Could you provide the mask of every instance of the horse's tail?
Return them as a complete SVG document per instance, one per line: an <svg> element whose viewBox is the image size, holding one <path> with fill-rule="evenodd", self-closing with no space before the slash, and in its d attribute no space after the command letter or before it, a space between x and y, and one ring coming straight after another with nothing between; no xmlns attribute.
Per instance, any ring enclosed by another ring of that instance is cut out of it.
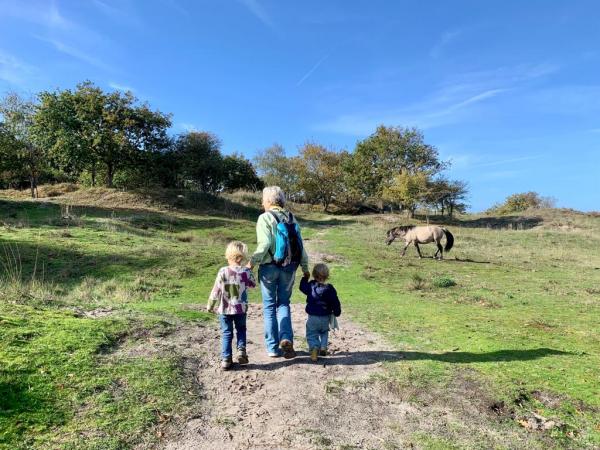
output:
<svg viewBox="0 0 600 450"><path fill-rule="evenodd" d="M446 244L444 249L445 251L449 251L453 247L454 241L454 237L452 233L448 230L444 228L442 228L446 238Z"/></svg>

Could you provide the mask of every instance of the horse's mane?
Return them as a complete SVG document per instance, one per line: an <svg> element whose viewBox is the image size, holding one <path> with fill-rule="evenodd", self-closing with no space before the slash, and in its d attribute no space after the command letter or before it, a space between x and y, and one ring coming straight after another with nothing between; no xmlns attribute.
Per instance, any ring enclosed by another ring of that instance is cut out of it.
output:
<svg viewBox="0 0 600 450"><path fill-rule="evenodd" d="M396 227L396 229L402 231L406 232L416 227L414 226L416 225L402 225L404 226L400 226Z"/></svg>

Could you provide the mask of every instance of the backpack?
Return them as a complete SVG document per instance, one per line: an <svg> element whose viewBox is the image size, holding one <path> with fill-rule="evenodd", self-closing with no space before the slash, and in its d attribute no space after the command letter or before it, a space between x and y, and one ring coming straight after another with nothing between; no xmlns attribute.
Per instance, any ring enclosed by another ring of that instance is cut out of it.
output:
<svg viewBox="0 0 600 450"><path fill-rule="evenodd" d="M294 272L300 264L303 252L303 244L300 231L298 224L294 222L294 215L289 211L288 219L283 221L279 217L273 210L267 211L276 219L275 240L275 250L274 255L269 248L269 253L275 264L279 267L287 269Z"/></svg>

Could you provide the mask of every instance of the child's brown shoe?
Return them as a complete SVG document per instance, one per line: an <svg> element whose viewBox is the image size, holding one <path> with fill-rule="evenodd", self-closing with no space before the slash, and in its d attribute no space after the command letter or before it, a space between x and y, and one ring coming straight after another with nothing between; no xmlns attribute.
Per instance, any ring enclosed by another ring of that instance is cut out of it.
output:
<svg viewBox="0 0 600 450"><path fill-rule="evenodd" d="M244 365L249 363L249 360L245 348L238 348L238 362L240 365Z"/></svg>
<svg viewBox="0 0 600 450"><path fill-rule="evenodd" d="M327 356L328 352L327 354L327 348L321 348L319 351L319 355L322 356Z"/></svg>
<svg viewBox="0 0 600 450"><path fill-rule="evenodd" d="M221 369L224 370L229 370L232 368L233 362L231 357L230 357L223 359L221 362Z"/></svg>
<svg viewBox="0 0 600 450"><path fill-rule="evenodd" d="M317 348L312 348L310 352L310 357L311 361L316 362L318 359L319 349Z"/></svg>

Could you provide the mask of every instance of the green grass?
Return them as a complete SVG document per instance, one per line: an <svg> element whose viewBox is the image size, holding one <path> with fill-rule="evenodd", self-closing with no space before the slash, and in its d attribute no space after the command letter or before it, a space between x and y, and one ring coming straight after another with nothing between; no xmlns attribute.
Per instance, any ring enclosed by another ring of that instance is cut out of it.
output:
<svg viewBox="0 0 600 450"><path fill-rule="evenodd" d="M215 320L202 310L228 240L241 239L253 247L256 210L252 206L255 197L240 195L213 203L204 197L178 198L171 203L186 209L167 210L169 198L162 198L160 209L150 200L136 208L136 201L115 191L81 190L69 197L72 218L64 220L59 203L30 202L19 198L0 200L0 260L9 261L10 272L0 268L0 409L0 448L130 448L169 415L182 413L200 398L190 394L179 358L119 356L118 347L146 333L164 333L186 320L202 326ZM563 212L533 220L538 227L522 230L505 217L498 219L504 230L486 228L489 219L467 217L448 225L457 241L444 262L416 258L414 247L400 260L400 245L384 246L384 231L393 225L388 216L354 217L326 216L304 210L303 233L307 240L320 239L319 251L333 254L332 281L341 296L344 313L386 336L405 358L387 363L387 374L398 389L412 392L441 390L466 368L482 379L489 395L511 407L517 418L534 412L557 419L565 425L548 433L550 442L559 447L600 447L600 354L600 282L600 219ZM425 448L449 448L448 436L415 435L413 439ZM90 318L85 314L99 309L111 312L106 317ZM538 391L558 400L551 405L539 399ZM425 254L433 255L434 247L422 246ZM340 389L332 380L327 389ZM418 403L418 394L407 399ZM514 419L507 426L520 427Z"/></svg>
<svg viewBox="0 0 600 450"><path fill-rule="evenodd" d="M362 223L330 228L319 238L327 242L326 251L342 256L347 263L332 267L332 281L341 294L346 311L372 329L383 333L402 350L408 361L394 363L405 367L425 363L433 373L451 373L464 368L475 369L481 376L493 381L498 398L510 403L520 393L547 392L560 398L559 406L549 407L532 399L516 412L526 414L526 409L557 417L564 423L563 432L554 432L557 443L565 437L572 446L600 446L600 374L597 369L600 365L600 302L594 290L600 285L600 218L582 224L593 228L595 235L587 230L565 231L544 228L516 231L449 226L456 239L455 247L442 263L428 258L419 260L413 247L402 260L399 256L400 245L386 247L383 242L385 229L392 226L378 218L361 218ZM433 247L423 246L428 255L433 255Z"/></svg>
<svg viewBox="0 0 600 450"><path fill-rule="evenodd" d="M215 319L202 311L217 268L223 265L224 246L229 239L238 238L253 242L254 222L244 219L250 209L229 204L217 212L169 213L159 210L92 207L79 206L71 208L72 219L63 219L59 204L0 199L0 274L0 443L0 448L130 448L139 441L144 432L174 412L183 413L197 398L189 395L180 359L163 357L123 357L114 352L121 343L166 325L174 327L181 321L193 321L199 325ZM98 310L110 311L106 317L88 318L85 313Z"/></svg>

